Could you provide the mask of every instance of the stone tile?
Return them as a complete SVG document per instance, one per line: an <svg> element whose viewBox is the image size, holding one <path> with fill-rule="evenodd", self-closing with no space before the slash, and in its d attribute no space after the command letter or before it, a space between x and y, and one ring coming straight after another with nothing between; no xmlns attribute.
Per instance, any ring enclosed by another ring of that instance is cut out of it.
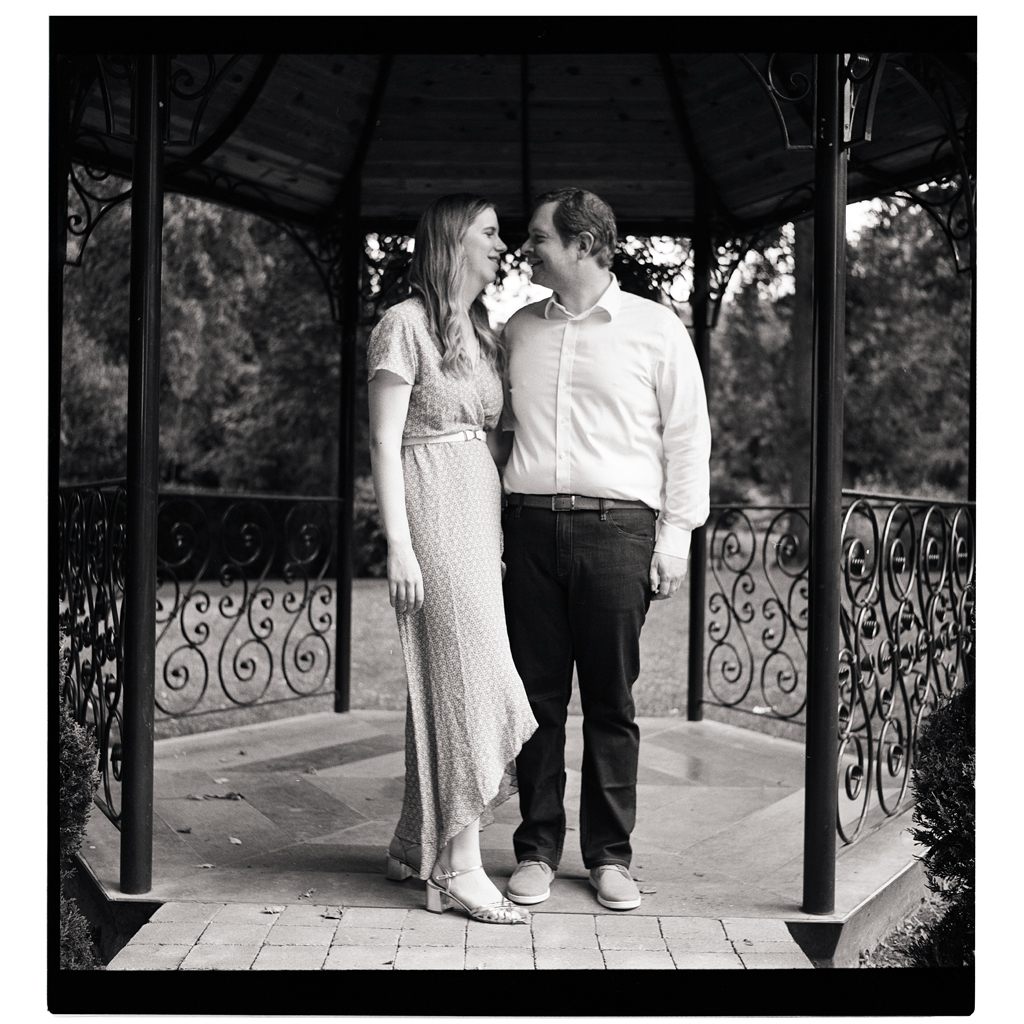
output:
<svg viewBox="0 0 1024 1024"><path fill-rule="evenodd" d="M729 938L734 941L747 939L754 940L785 941L793 941L785 922L779 919L765 919L723 918L722 923Z"/></svg>
<svg viewBox="0 0 1024 1024"><path fill-rule="evenodd" d="M370 817L359 808L354 808L316 786L309 776L282 775L266 777L256 776L249 779L240 778L238 783L250 805L280 830L286 842L303 841L360 824Z"/></svg>
<svg viewBox="0 0 1024 1024"><path fill-rule="evenodd" d="M332 924L312 925L290 925L276 924L271 929L265 940L265 945L326 946L330 946L336 929Z"/></svg>
<svg viewBox="0 0 1024 1024"><path fill-rule="evenodd" d="M815 969L809 959L801 952L781 952L777 953L765 952L746 953L741 951L739 955L747 969Z"/></svg>
<svg viewBox="0 0 1024 1024"><path fill-rule="evenodd" d="M581 969L600 970L606 969L604 959L600 951L596 949L572 948L556 948L536 947L534 952L536 968L543 970L577 970Z"/></svg>
<svg viewBox="0 0 1024 1024"><path fill-rule="evenodd" d="M150 919L150 923L182 923L198 921L209 922L225 904L216 903L170 902L160 906Z"/></svg>
<svg viewBox="0 0 1024 1024"><path fill-rule="evenodd" d="M343 910L336 906L311 905L307 904L291 904L285 906L277 920L278 925L316 925L320 926L328 924L334 927L338 926L343 915Z"/></svg>
<svg viewBox="0 0 1024 1024"><path fill-rule="evenodd" d="M725 930L720 920L712 918L674 917L661 917L660 922L661 933L666 938L682 938L698 940L704 940L710 943L726 941L727 937Z"/></svg>
<svg viewBox="0 0 1024 1024"><path fill-rule="evenodd" d="M757 940L744 938L733 940L734 948L740 953L752 953L756 952L771 953L784 953L801 952L799 945L794 939L790 938L783 940Z"/></svg>
<svg viewBox="0 0 1024 1024"><path fill-rule="evenodd" d="M340 946L336 945L331 947L323 966L323 970L393 970L396 952L395 946L348 945Z"/></svg>
<svg viewBox="0 0 1024 1024"><path fill-rule="evenodd" d="M599 949L594 915L576 914L533 914L531 925L535 948L556 948Z"/></svg>
<svg viewBox="0 0 1024 1024"><path fill-rule="evenodd" d="M673 955L677 954L700 953L704 952L718 954L723 953L734 954L734 945L723 935L716 939L697 935L670 936L665 939L666 946Z"/></svg>
<svg viewBox="0 0 1024 1024"><path fill-rule="evenodd" d="M432 946L457 946L464 949L467 922L467 918L460 913L434 914L424 910L413 910L408 912L401 936L401 945Z"/></svg>
<svg viewBox="0 0 1024 1024"><path fill-rule="evenodd" d="M349 928L338 928L334 934L332 941L332 946L386 945L397 949L401 933L400 928L363 928L351 927Z"/></svg>
<svg viewBox="0 0 1024 1024"><path fill-rule="evenodd" d="M148 945L193 945L208 926L208 922L203 920L186 922L150 922L143 925L130 942Z"/></svg>
<svg viewBox="0 0 1024 1024"><path fill-rule="evenodd" d="M460 946L418 945L402 945L397 952L394 966L396 970L464 970L465 950Z"/></svg>
<svg viewBox="0 0 1024 1024"><path fill-rule="evenodd" d="M533 953L532 949L490 948L466 949L465 970L534 970L535 966ZM514 930L510 925L506 930Z"/></svg>
<svg viewBox="0 0 1024 1024"><path fill-rule="evenodd" d="M596 930L598 935L602 940L608 937L641 936L662 938L658 918L643 916L615 916L604 914L596 916Z"/></svg>
<svg viewBox="0 0 1024 1024"><path fill-rule="evenodd" d="M618 935L599 935L599 944L602 951L606 952L610 950L646 950L667 951L666 941L659 935L632 935L628 934Z"/></svg>
<svg viewBox="0 0 1024 1024"><path fill-rule="evenodd" d="M282 907L282 904L268 903L255 904L241 903L226 904L216 915L214 919L218 925L227 924L243 924L265 926L269 927L281 917L281 911L265 912L272 908Z"/></svg>
<svg viewBox="0 0 1024 1024"><path fill-rule="evenodd" d="M660 969L675 969L675 964L667 950L604 950L603 954L607 969L633 969L637 970Z"/></svg>
<svg viewBox="0 0 1024 1024"><path fill-rule="evenodd" d="M404 749L404 738L386 733L376 735L353 739L340 744L309 749L261 761L247 761L244 765L240 764L234 770L265 773L275 772L303 772L313 767L319 771L333 768Z"/></svg>
<svg viewBox="0 0 1024 1024"><path fill-rule="evenodd" d="M466 948L521 948L532 949L533 941L530 925L498 925L470 920L467 927L466 940Z"/></svg>
<svg viewBox="0 0 1024 1024"><path fill-rule="evenodd" d="M672 949L672 956L678 970L743 969L744 965L739 956L732 952L677 952Z"/></svg>
<svg viewBox="0 0 1024 1024"><path fill-rule="evenodd" d="M192 947L191 945L151 945L140 943L130 943L117 953L107 966L106 970L176 970Z"/></svg>
<svg viewBox="0 0 1024 1024"><path fill-rule="evenodd" d="M340 925L343 929L351 927L381 929L400 929L405 923L408 912L407 910L376 908L352 907L345 907Z"/></svg>
<svg viewBox="0 0 1024 1024"><path fill-rule="evenodd" d="M304 945L265 945L260 951L251 969L256 970L320 970L323 966L329 950L324 946Z"/></svg>
<svg viewBox="0 0 1024 1024"><path fill-rule="evenodd" d="M248 970L255 960L260 949L259 944L235 945L206 944L193 947L179 966L181 970Z"/></svg>
<svg viewBox="0 0 1024 1024"><path fill-rule="evenodd" d="M201 944L238 945L262 945L270 931L271 922L264 926L249 924L219 923L215 921L208 925L199 940Z"/></svg>

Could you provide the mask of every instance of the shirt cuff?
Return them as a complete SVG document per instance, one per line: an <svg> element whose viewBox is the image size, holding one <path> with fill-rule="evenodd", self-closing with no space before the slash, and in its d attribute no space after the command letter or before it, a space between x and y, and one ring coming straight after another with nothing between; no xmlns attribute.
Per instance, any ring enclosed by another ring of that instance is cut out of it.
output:
<svg viewBox="0 0 1024 1024"><path fill-rule="evenodd" d="M689 558L691 531L661 521L660 528L655 546L655 552L682 558Z"/></svg>

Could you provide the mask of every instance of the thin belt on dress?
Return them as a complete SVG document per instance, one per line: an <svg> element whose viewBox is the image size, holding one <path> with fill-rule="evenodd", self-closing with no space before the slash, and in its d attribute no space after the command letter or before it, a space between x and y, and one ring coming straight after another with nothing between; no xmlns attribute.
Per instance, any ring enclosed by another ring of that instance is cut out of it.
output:
<svg viewBox="0 0 1024 1024"><path fill-rule="evenodd" d="M475 430L464 430L451 434L420 437L403 437L401 446L436 443L448 443L466 441L477 439L486 440L486 432L482 429Z"/></svg>

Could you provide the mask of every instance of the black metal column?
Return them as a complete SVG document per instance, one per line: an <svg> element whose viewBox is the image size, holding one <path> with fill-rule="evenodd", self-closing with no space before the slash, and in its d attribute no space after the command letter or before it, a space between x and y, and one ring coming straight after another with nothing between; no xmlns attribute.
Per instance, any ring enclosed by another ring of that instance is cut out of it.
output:
<svg viewBox="0 0 1024 1024"><path fill-rule="evenodd" d="M970 331L969 425L968 501L975 502L977 498L976 492L977 480L977 312L976 299L977 277L977 243L976 230L972 221L971 228L971 258L972 262L970 275L971 295Z"/></svg>
<svg viewBox="0 0 1024 1024"><path fill-rule="evenodd" d="M709 390L710 300L711 263L714 256L710 214L709 197L698 179L695 201L696 221L692 242L694 249L694 281L691 302L693 342L704 379L705 391ZM705 616L706 590L706 527L702 526L692 532L690 555L687 717L689 721L701 721L703 717Z"/></svg>
<svg viewBox="0 0 1024 1024"><path fill-rule="evenodd" d="M148 54L135 56L136 138L132 178L129 348L125 598L124 605L124 680L122 736L123 752L120 891L135 894L148 892L152 885L153 735L156 618L156 543L159 439L161 243L163 212L163 93L167 78L166 57Z"/></svg>
<svg viewBox="0 0 1024 1024"><path fill-rule="evenodd" d="M356 361L363 246L363 238L359 222L359 191L357 182L346 206L342 228L340 319L340 383L339 470L338 483L340 503L337 542L337 606L335 690L335 712L350 711L351 671L351 615L353 568L352 550L354 511Z"/></svg>
<svg viewBox="0 0 1024 1024"><path fill-rule="evenodd" d="M68 144L70 109L70 63L67 57L55 54L50 63L48 277L48 370L50 381L50 395L56 398L49 410L48 466L51 494L56 497L59 478L60 436L60 391L62 371L64 272L66 258L69 173ZM51 580L51 594L57 595L59 588L59 551L57 531L51 529L49 543L49 569ZM56 684L58 672L57 646L51 641L47 653L51 685L50 696L55 699L60 691ZM58 608L56 600L50 600L47 611L49 637L57 636ZM56 730L51 730L51 740L55 742Z"/></svg>
<svg viewBox="0 0 1024 1024"><path fill-rule="evenodd" d="M803 912L813 914L831 914L835 903L835 862L838 803L837 763L838 751L838 681L842 495L844 334L845 322L845 224L847 155L843 147L842 101L845 81L842 54L818 54L816 81L818 122L815 126L814 345L814 375L810 525L809 616L805 794Z"/></svg>

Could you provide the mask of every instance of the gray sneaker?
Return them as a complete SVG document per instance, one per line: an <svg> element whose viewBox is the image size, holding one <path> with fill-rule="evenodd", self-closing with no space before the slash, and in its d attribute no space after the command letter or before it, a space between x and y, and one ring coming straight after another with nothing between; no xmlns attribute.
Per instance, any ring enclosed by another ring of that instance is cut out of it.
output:
<svg viewBox="0 0 1024 1024"><path fill-rule="evenodd" d="M522 905L532 905L545 901L550 895L550 883L556 872L544 862L526 860L519 863L509 881L506 891L507 899Z"/></svg>
<svg viewBox="0 0 1024 1024"><path fill-rule="evenodd" d="M627 867L620 864L606 864L595 867L590 873L590 885L597 890L597 901L604 907L615 910L630 910L641 906L641 895Z"/></svg>

